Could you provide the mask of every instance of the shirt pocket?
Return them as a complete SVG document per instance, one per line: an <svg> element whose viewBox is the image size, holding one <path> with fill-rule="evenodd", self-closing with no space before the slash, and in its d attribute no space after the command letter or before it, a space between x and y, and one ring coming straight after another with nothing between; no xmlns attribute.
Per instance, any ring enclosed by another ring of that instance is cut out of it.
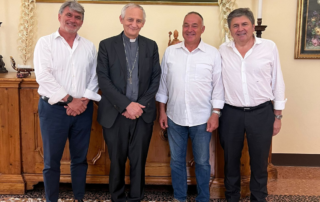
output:
<svg viewBox="0 0 320 202"><path fill-rule="evenodd" d="M207 82L210 81L211 83L212 77L212 66L209 64L203 63L199 63L201 64L196 64L195 80Z"/></svg>

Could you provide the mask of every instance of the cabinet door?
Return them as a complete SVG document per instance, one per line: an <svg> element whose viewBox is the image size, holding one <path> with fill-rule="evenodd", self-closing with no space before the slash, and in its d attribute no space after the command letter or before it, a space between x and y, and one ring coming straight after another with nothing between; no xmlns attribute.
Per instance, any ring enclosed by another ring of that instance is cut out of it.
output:
<svg viewBox="0 0 320 202"><path fill-rule="evenodd" d="M41 174L44 166L43 161L43 147L40 129L38 110L38 106L39 96L37 92L37 88L22 88L20 91L21 126L22 151L23 167L23 173L28 174ZM102 127L97 122L97 104L94 105L93 121L91 133L89 149L87 157L88 165L88 175L108 175L109 173L108 156L102 132ZM70 160L69 145L67 141L61 162L61 174L70 174Z"/></svg>

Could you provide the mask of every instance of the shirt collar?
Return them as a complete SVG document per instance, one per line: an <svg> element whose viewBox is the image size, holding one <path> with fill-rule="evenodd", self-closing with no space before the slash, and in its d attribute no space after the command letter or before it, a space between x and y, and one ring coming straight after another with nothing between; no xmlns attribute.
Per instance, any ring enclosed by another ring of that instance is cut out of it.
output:
<svg viewBox="0 0 320 202"><path fill-rule="evenodd" d="M253 46L258 45L262 43L262 39L257 37L255 36L257 35L254 35L255 41ZM235 45L234 40L232 40L228 42L227 45L229 47L235 47Z"/></svg>
<svg viewBox="0 0 320 202"><path fill-rule="evenodd" d="M54 34L54 38L56 39L56 38L60 37L64 38L60 35L59 30L59 28ZM78 33L77 34L75 40L80 40L81 37L80 37Z"/></svg>
<svg viewBox="0 0 320 202"><path fill-rule="evenodd" d="M202 38L198 46L195 50L198 49L204 52L205 52L206 48L205 50L205 45L203 41L202 42ZM183 41L179 43L178 43L176 47L177 48L183 48L187 49L185 46L185 42Z"/></svg>
<svg viewBox="0 0 320 202"><path fill-rule="evenodd" d="M125 41L129 42L129 41L133 43L136 42L138 37L134 39L131 39L127 37L123 32L122 35Z"/></svg>

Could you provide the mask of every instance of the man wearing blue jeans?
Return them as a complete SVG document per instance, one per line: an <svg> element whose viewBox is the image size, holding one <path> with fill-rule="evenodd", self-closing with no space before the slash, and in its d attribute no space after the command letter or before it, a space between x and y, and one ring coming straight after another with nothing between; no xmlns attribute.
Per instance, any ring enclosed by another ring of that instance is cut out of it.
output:
<svg viewBox="0 0 320 202"><path fill-rule="evenodd" d="M210 197L209 190L210 173L211 169L209 162L209 144L211 137L211 132L217 128L219 124L220 109L224 107L224 92L221 77L221 60L220 55L217 49L205 43L201 39L201 35L205 29L202 16L196 12L190 12L184 17L183 28L183 35L184 41L180 43L167 48L163 57L161 66L162 72L159 89L155 99L160 103L160 116L159 121L162 129L167 129L168 133L171 157L170 167L171 167L172 184L174 191L174 202L186 201L187 197L186 155L188 139L190 137L192 144L193 156L194 156L198 195L195 201L204 202L208 202ZM165 104L167 104L167 111L165 111Z"/></svg>

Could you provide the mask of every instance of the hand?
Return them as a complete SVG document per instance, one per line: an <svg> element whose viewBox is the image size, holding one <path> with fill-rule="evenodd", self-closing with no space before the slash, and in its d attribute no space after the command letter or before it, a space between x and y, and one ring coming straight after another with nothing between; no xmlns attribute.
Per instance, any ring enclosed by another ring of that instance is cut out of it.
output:
<svg viewBox="0 0 320 202"><path fill-rule="evenodd" d="M82 113L86 110L87 106L83 103L81 99L77 98L73 98L72 102L67 105L78 115Z"/></svg>
<svg viewBox="0 0 320 202"><path fill-rule="evenodd" d="M143 112L142 109L146 107L142 105L139 105L141 104L135 102L131 102L126 108L126 112L127 112L132 116L137 117L137 118L141 116Z"/></svg>
<svg viewBox="0 0 320 202"><path fill-rule="evenodd" d="M168 126L167 116L165 112L160 112L159 121L160 127L164 130L169 127Z"/></svg>
<svg viewBox="0 0 320 202"><path fill-rule="evenodd" d="M122 115L129 119L134 120L137 118L134 116L132 116L126 111L122 113Z"/></svg>
<svg viewBox="0 0 320 202"><path fill-rule="evenodd" d="M83 97L79 99L83 102L83 103L86 107L87 106L89 101L91 101L87 98Z"/></svg>
<svg viewBox="0 0 320 202"><path fill-rule="evenodd" d="M77 115L75 111L73 111L70 107L66 106L63 107L66 108L66 112L68 116L76 116Z"/></svg>
<svg viewBox="0 0 320 202"><path fill-rule="evenodd" d="M207 129L205 129L209 132L213 132L216 128L217 129L219 125L219 115L215 113L212 113L212 114L209 119L207 123Z"/></svg>
<svg viewBox="0 0 320 202"><path fill-rule="evenodd" d="M281 120L276 118L275 119L273 126L273 136L277 135L280 131L281 127Z"/></svg>

